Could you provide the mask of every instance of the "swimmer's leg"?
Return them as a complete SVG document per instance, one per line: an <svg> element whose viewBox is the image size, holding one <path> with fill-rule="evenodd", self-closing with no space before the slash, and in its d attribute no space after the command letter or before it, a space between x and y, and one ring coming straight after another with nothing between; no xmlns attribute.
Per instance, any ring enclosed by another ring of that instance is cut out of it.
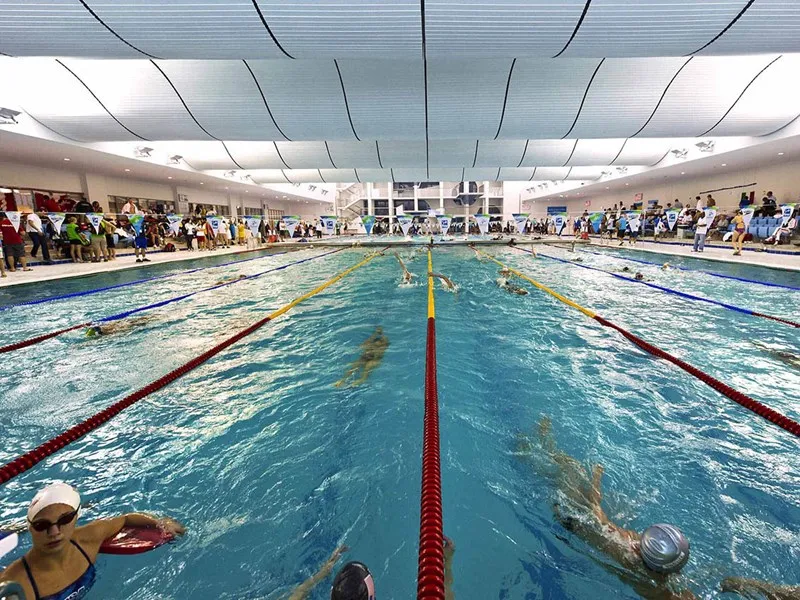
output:
<svg viewBox="0 0 800 600"><path fill-rule="evenodd" d="M339 388L346 384L349 379L359 370L360 364L356 363L348 369L342 379L335 383L335 387Z"/></svg>

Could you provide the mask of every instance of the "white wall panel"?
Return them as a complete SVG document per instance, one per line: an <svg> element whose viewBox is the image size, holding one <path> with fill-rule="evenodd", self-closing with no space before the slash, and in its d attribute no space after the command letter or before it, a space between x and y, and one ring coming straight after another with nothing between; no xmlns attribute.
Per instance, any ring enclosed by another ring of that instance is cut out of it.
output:
<svg viewBox="0 0 800 600"><path fill-rule="evenodd" d="M592 139L578 139L573 154L565 166L580 166L607 165L614 159L622 148L625 139L604 139L600 140Z"/></svg>
<svg viewBox="0 0 800 600"><path fill-rule="evenodd" d="M559 166L564 165L569 158L575 144L575 139L554 140L542 139L531 139L528 144L523 161L521 166L529 166L533 167L542 166Z"/></svg>
<svg viewBox="0 0 800 600"><path fill-rule="evenodd" d="M484 167L517 166L522 158L525 150L526 140L480 140L478 148L476 167Z"/></svg>
<svg viewBox="0 0 800 600"><path fill-rule="evenodd" d="M379 148L374 141L329 141L328 146L333 162L337 168L380 168L378 157Z"/></svg>
<svg viewBox="0 0 800 600"><path fill-rule="evenodd" d="M333 61L254 60L248 62L262 89L278 126L292 140L348 140L354 137L348 121L344 98L336 69Z"/></svg>
<svg viewBox="0 0 800 600"><path fill-rule="evenodd" d="M553 139L562 137L568 132L578 113L584 93L593 73L599 64L600 59L544 60L525 59L517 61L509 89L506 111L500 137L506 139Z"/></svg>

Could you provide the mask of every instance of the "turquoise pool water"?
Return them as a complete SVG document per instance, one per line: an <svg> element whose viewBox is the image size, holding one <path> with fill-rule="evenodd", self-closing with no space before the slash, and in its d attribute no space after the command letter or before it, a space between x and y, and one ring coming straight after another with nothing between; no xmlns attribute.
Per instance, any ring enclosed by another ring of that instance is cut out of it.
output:
<svg viewBox="0 0 800 600"><path fill-rule="evenodd" d="M339 543L350 546L346 559L366 561L376 576L379 599L415 597L426 304L426 286L401 287L396 259L388 254L369 264L1 488L0 520L19 520L35 490L52 479L68 479L92 505L86 519L135 510L169 514L187 523L189 534L177 544L134 558L100 557L100 578L90 597L103 599L280 598L315 571ZM640 530L655 521L675 521L691 538L693 555L682 580L700 597L714 597L721 577L739 575L800 584L800 454L797 439L750 413L677 368L642 353L623 338L531 287L526 297L510 296L496 287L497 265L478 262L467 248L434 249L434 267L460 285L456 295L437 290L437 333L445 532L455 541L455 594L459 599L632 598L638 597L594 559L604 560L554 521L551 506L553 488L518 450L518 435L532 431L543 414L551 417L558 445L583 462L605 464L606 511L624 525ZM1 463L9 460L189 360L230 335L362 259L365 250L344 251L154 310L157 319L129 332L88 342L79 331L8 355L0 367ZM753 339L800 354L797 329L671 296L599 273L501 248L487 251L574 300L795 419L800 419L800 371L775 361L752 343ZM4 311L3 344L212 285L223 276L255 273L323 252L310 249L81 298ZM640 265L635 268L663 285L797 320L800 293ZM383 361L363 387L332 387L359 353L358 345L380 324L391 342ZM613 270L626 264L620 255L583 255L585 263ZM752 277L796 286L796 275L752 268ZM425 255L401 249L411 271L424 275ZM88 288L111 284L121 275L103 275L69 285ZM548 247L544 253L568 259L578 255ZM311 598L328 598L330 579ZM728 265L712 264L708 269L724 273ZM28 288L30 299L45 291Z"/></svg>

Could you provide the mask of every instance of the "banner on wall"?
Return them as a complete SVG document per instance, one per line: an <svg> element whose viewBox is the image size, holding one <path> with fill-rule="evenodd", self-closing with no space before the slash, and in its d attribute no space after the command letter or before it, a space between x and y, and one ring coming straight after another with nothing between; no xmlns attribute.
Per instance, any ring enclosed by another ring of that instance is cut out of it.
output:
<svg viewBox="0 0 800 600"><path fill-rule="evenodd" d="M490 215L481 214L477 214L473 216L476 220L481 234L484 235L488 234L488 231L490 219Z"/></svg>
<svg viewBox="0 0 800 600"><path fill-rule="evenodd" d="M443 235L447 234L448 231L452 222L452 215L442 214L444 215L437 215L437 219L441 230L441 234Z"/></svg>
<svg viewBox="0 0 800 600"><path fill-rule="evenodd" d="M704 209L707 222L710 227L713 223L718 211L716 207L707 207Z"/></svg>
<svg viewBox="0 0 800 600"><path fill-rule="evenodd" d="M677 223L679 215L680 215L681 211L677 209L670 209L666 211L666 217L669 230L672 231Z"/></svg>
<svg viewBox="0 0 800 600"><path fill-rule="evenodd" d="M527 213L512 213L512 216L515 222L518 233L523 234L528 220L529 214Z"/></svg>
<svg viewBox="0 0 800 600"><path fill-rule="evenodd" d="M641 226L641 210L635 210L631 211L626 211L625 215L629 225L632 232L638 232Z"/></svg>
<svg viewBox="0 0 800 600"><path fill-rule="evenodd" d="M103 214L99 213L87 213L86 216L89 221L94 229L96 234L100 234L100 229L101 223L103 219Z"/></svg>
<svg viewBox="0 0 800 600"><path fill-rule="evenodd" d="M52 224L56 232L59 233L62 225L65 221L66 217L65 213L48 213L48 218Z"/></svg>
<svg viewBox="0 0 800 600"><path fill-rule="evenodd" d="M749 206L741 209L745 227L745 230L749 229L750 223L753 217L755 209Z"/></svg>
<svg viewBox="0 0 800 600"><path fill-rule="evenodd" d="M259 234L260 225L262 221L262 216L255 216L249 215L243 217L246 226L251 232L253 237L258 238Z"/></svg>
<svg viewBox="0 0 800 600"><path fill-rule="evenodd" d="M6 211L5 213L7 218L12 224L15 230L18 231L20 227L21 221L21 213L18 211Z"/></svg>
<svg viewBox="0 0 800 600"><path fill-rule="evenodd" d="M367 235L371 235L375 223L376 217L373 215L362 215L361 220Z"/></svg>
<svg viewBox="0 0 800 600"><path fill-rule="evenodd" d="M169 229L172 234L176 236L178 235L183 218L183 214L168 214L166 217L169 225Z"/></svg>
<svg viewBox="0 0 800 600"><path fill-rule="evenodd" d="M141 235L143 227L144 220L144 216L141 214L131 214L126 216L128 216L128 220L135 232L137 236Z"/></svg>
<svg viewBox="0 0 800 600"><path fill-rule="evenodd" d="M207 216L207 221L210 225L215 235L218 235L221 227L221 219L216 216Z"/></svg>
<svg viewBox="0 0 800 600"><path fill-rule="evenodd" d="M588 218L594 233L600 233L601 226L604 215L603 211L595 211L590 213Z"/></svg>
<svg viewBox="0 0 800 600"><path fill-rule="evenodd" d="M400 214L396 216L404 236L407 236L410 228L414 218L408 215Z"/></svg>
<svg viewBox="0 0 800 600"><path fill-rule="evenodd" d="M288 230L289 238L293 238L295 230L300 220L299 216L293 215L285 215L280 218Z"/></svg>
<svg viewBox="0 0 800 600"><path fill-rule="evenodd" d="M568 218L567 213L561 213L553 215L553 221L555 225L555 233L560 236L567 224Z"/></svg>
<svg viewBox="0 0 800 600"><path fill-rule="evenodd" d="M790 203L781 205L782 217L782 226L786 226L790 219L798 203Z"/></svg>
<svg viewBox="0 0 800 600"><path fill-rule="evenodd" d="M335 235L335 228L337 220L337 216L327 215L329 216L320 216L320 220L324 227L326 235Z"/></svg>

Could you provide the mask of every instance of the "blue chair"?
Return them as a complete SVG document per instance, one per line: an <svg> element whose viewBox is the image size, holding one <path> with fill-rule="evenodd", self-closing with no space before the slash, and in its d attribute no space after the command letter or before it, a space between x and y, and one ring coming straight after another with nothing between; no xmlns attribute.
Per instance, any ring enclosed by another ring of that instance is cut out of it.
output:
<svg viewBox="0 0 800 600"><path fill-rule="evenodd" d="M734 231L734 224L732 223L731 222L728 226L727 231L730 232Z"/></svg>
<svg viewBox="0 0 800 600"><path fill-rule="evenodd" d="M748 233L754 236L757 236L758 227L751 222L751 223L748 229Z"/></svg>
<svg viewBox="0 0 800 600"><path fill-rule="evenodd" d="M767 226L760 226L762 227L758 227L757 233L757 237L761 239L765 239L769 237L772 230L774 229Z"/></svg>

